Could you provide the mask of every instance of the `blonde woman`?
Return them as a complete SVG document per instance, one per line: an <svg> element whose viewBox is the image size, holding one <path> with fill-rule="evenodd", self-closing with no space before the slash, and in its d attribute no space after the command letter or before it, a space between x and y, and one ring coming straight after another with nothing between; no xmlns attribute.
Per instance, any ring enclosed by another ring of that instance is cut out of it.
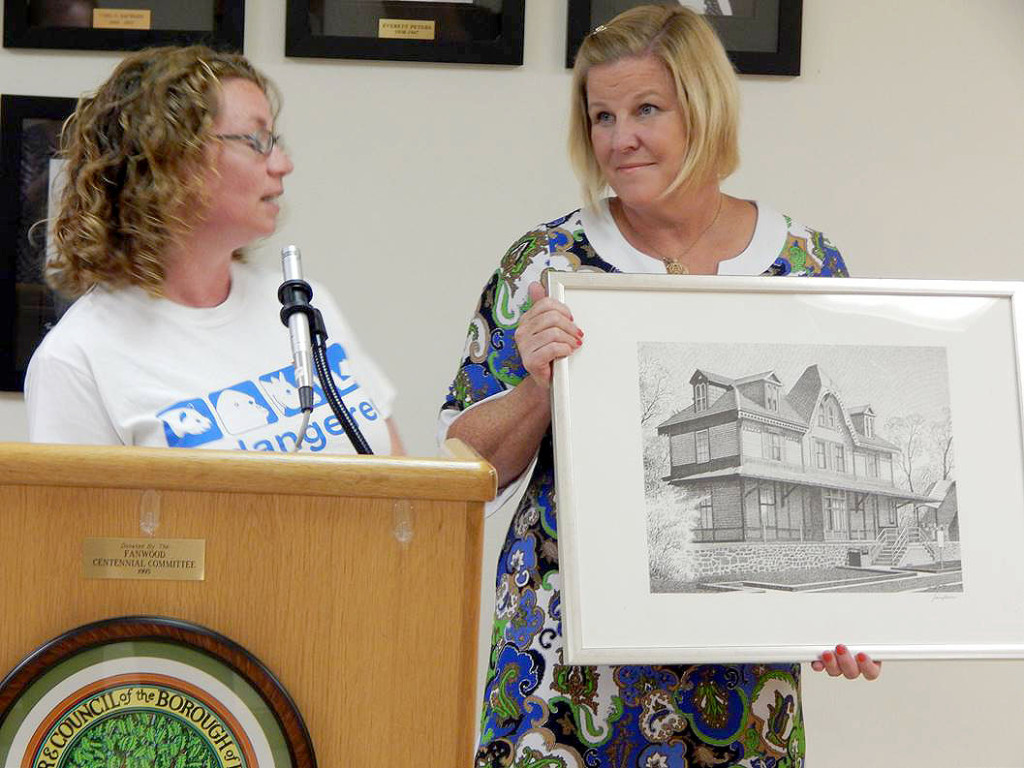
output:
<svg viewBox="0 0 1024 768"><path fill-rule="evenodd" d="M95 94L81 99L62 136L67 180L54 230L56 256L48 265L47 280L55 289L77 300L37 349L28 369L25 387L32 441L287 451L295 445L301 421L287 332L279 322L276 292L281 274L243 263L240 249L275 232L284 180L294 168L275 131L276 95L271 83L242 56L196 47L152 49L129 55ZM394 389L361 347L330 297L318 288L314 295L330 333L327 358L349 408L375 453L401 453L401 445L390 417ZM320 395L303 438L306 451L353 452L341 427Z"/></svg>
<svg viewBox="0 0 1024 768"><path fill-rule="evenodd" d="M562 663L560 579L548 388L552 362L587 344L568 307L546 296L538 281L545 270L752 275L845 276L847 271L840 253L824 235L756 202L723 194L719 183L738 166L736 79L718 39L702 17L683 7L645 6L627 11L586 37L575 63L569 150L589 204L529 232L513 245L486 287L472 322L464 357L441 413L440 434L462 438L496 466L501 485L512 488L520 478L529 485L511 523L497 568L495 621L476 766L558 765L563 767L802 766L805 736L800 703L800 664L569 667ZM875 678L881 665L839 645L824 652L814 666L836 676Z"/></svg>

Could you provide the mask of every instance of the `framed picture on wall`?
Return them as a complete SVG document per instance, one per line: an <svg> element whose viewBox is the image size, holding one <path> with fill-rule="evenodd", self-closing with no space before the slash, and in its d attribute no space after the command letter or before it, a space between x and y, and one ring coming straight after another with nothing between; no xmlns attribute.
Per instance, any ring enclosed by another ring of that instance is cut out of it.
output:
<svg viewBox="0 0 1024 768"><path fill-rule="evenodd" d="M245 0L4 0L4 48L23 48L110 50L134 50L161 45L203 43L215 48L242 51L243 45Z"/></svg>
<svg viewBox="0 0 1024 768"><path fill-rule="evenodd" d="M802 0L568 0L568 21L566 66L571 67L582 41L589 32L624 11L653 1L668 5L684 5L704 14L715 28L724 45L731 60L740 74L800 75Z"/></svg>
<svg viewBox="0 0 1024 768"><path fill-rule="evenodd" d="M523 58L525 0L449 0L442 2L431 0L287 0L286 56L487 64L521 65Z"/></svg>
<svg viewBox="0 0 1024 768"><path fill-rule="evenodd" d="M56 156L62 124L75 108L76 99L66 98L6 95L0 96L0 236L0 327L4 336L0 348L0 391L22 391L28 362L40 340L67 308L68 303L48 288L43 281L43 268L50 245L50 233L46 222L55 215L55 203L62 181L61 171L62 161Z"/></svg>
<svg viewBox="0 0 1024 768"><path fill-rule="evenodd" d="M841 641L878 659L1024 657L1024 442L1022 438L1021 377L1024 283L668 276L549 273L550 294L566 303L587 337L581 349L556 363L552 401L566 664L809 661Z"/></svg>

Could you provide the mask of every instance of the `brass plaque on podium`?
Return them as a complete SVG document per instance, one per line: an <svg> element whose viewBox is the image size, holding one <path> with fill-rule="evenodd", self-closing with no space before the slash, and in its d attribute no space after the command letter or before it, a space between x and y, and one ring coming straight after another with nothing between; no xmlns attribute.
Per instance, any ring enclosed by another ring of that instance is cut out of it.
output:
<svg viewBox="0 0 1024 768"><path fill-rule="evenodd" d="M83 575L88 579L169 580L202 581L205 576L205 539L111 538L85 538L82 549Z"/></svg>

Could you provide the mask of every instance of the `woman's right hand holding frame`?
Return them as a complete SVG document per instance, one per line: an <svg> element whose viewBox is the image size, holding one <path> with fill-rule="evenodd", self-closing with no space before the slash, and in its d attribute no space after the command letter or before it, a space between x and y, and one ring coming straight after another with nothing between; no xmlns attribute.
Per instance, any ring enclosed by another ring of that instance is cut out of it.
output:
<svg viewBox="0 0 1024 768"><path fill-rule="evenodd" d="M565 304L548 296L541 283L533 282L528 289L532 306L522 317L515 333L515 339L524 368L535 381L546 388L550 386L552 375L552 363L556 360L568 356L581 346L584 333L575 323L571 313Z"/></svg>
<svg viewBox="0 0 1024 768"><path fill-rule="evenodd" d="M567 356L581 346L583 333L575 324L567 306L547 296L541 283L533 282L528 288L531 307L521 317L515 333L515 339L521 361L528 375L504 397L491 398L477 406L464 411L450 426L446 436L464 440L497 469L499 488L503 488L517 478L530 464L550 424L550 387L553 361Z"/></svg>

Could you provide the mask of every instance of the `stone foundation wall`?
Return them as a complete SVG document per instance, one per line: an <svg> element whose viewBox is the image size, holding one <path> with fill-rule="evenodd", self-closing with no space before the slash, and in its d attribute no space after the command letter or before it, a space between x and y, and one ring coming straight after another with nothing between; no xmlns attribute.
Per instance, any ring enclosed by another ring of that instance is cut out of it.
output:
<svg viewBox="0 0 1024 768"><path fill-rule="evenodd" d="M687 563L691 568L692 577L699 579L731 573L758 573L789 569L827 567L847 564L848 551L857 547L845 544L817 542L788 542L782 543L691 544L687 551Z"/></svg>

